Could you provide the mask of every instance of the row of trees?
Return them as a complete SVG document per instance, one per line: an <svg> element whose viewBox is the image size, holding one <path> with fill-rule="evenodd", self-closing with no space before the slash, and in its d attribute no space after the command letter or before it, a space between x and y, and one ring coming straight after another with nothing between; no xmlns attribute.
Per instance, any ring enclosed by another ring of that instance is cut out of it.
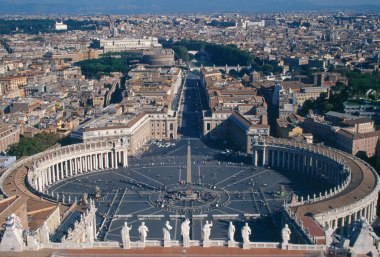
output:
<svg viewBox="0 0 380 257"><path fill-rule="evenodd" d="M130 71L133 65L141 60L141 55L133 53L109 53L98 59L85 60L75 63L75 65L80 67L82 71L82 74L86 76L86 78L98 78L102 75L110 75L111 72L120 72L124 74ZM110 57L113 56L120 56L118 57Z"/></svg>
<svg viewBox="0 0 380 257"><path fill-rule="evenodd" d="M240 50L237 46L233 45L221 45L202 41L192 40L183 40L174 43L171 41L162 42L165 47L169 47L173 49L175 53L176 58L181 60L187 61L193 58L197 59L199 62L204 63L206 59L206 64L221 66L228 65L240 65L244 66L248 65L252 65L254 61L253 57L246 51ZM188 52L190 51L199 51L195 56L191 56Z"/></svg>
<svg viewBox="0 0 380 257"><path fill-rule="evenodd" d="M45 150L51 147L57 143L58 141L58 137L56 134L52 133L42 133L36 135L32 138L21 136L19 143L10 146L7 152L9 156L15 156L18 158L25 156L30 156L36 154Z"/></svg>
<svg viewBox="0 0 380 257"><path fill-rule="evenodd" d="M350 86L352 93L350 93L354 96L358 96L360 97L364 95L368 90L372 89L378 91L380 90L380 73L378 72L369 73L363 74L357 71L344 71L343 74L344 75L349 79L349 88Z"/></svg>
<svg viewBox="0 0 380 257"><path fill-rule="evenodd" d="M49 19L24 19L14 20L4 19L0 19L0 34L10 34L19 33L34 34L52 32L58 32L62 33L62 31L55 31L55 20ZM68 26L68 30L95 30L98 26L102 24L102 23L98 21L88 20L83 20L79 21L77 20L70 19L63 22Z"/></svg>
<svg viewBox="0 0 380 257"><path fill-rule="evenodd" d="M171 39L167 41L159 41L164 47L173 49L175 53L175 58L187 61L195 58L200 64L209 65L226 66L224 65L234 66L238 65L245 66L251 66L253 70L259 71L267 75L271 73L276 74L281 73L283 69L279 66L277 61L262 60L256 57L253 57L249 52L241 50L236 45L222 45L194 40L182 40L174 43ZM198 51L198 53L194 56L189 53L189 51ZM244 71L241 76L240 77L248 72ZM237 76L239 74L233 74Z"/></svg>

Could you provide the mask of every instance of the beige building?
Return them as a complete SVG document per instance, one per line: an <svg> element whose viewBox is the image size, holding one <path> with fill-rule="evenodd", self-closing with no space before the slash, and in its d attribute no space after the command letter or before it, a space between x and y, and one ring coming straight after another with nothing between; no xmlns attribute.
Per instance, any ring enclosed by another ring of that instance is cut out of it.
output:
<svg viewBox="0 0 380 257"><path fill-rule="evenodd" d="M118 52L132 50L147 50L153 48L162 48L161 44L158 43L158 39L154 37L144 37L142 38L120 38L98 39L94 39L92 44L94 48L98 48L103 49L104 54L105 53L110 52Z"/></svg>
<svg viewBox="0 0 380 257"><path fill-rule="evenodd" d="M379 136L380 136L380 130L375 129L374 121L368 118L358 118L360 117L334 112L329 112L324 117L316 115L312 115L305 117L302 127L308 132L309 132L321 140L334 145L339 149L355 155L360 154L369 157L376 155L376 148Z"/></svg>
<svg viewBox="0 0 380 257"><path fill-rule="evenodd" d="M270 130L269 125L265 124L260 124L258 120L253 116L243 115L236 111L214 111L216 112L209 113L205 112L203 116L203 136L211 140L217 141L218 140L225 140L230 145L239 150L250 153L252 144L251 145L252 137L256 135L269 136Z"/></svg>
<svg viewBox="0 0 380 257"><path fill-rule="evenodd" d="M4 95L13 90L19 89L19 87L26 86L27 84L27 80L28 80L26 76L1 76L0 79L0 95Z"/></svg>
<svg viewBox="0 0 380 257"><path fill-rule="evenodd" d="M295 106L300 107L303 105L306 100L308 100L313 99L311 100L317 99L320 95L322 93L328 93L329 87L305 87L300 90L300 92L294 93L293 94L293 102Z"/></svg>
<svg viewBox="0 0 380 257"><path fill-rule="evenodd" d="M201 76L202 84L207 97L209 111L203 112L203 136L211 140L220 140L225 141L235 148L245 152L250 152L251 146L251 138L255 135L260 135L269 136L269 127L267 124L267 105L263 96L257 96L257 89L252 86L244 86L241 82L230 76L221 74L222 73L214 68L201 68Z"/></svg>
<svg viewBox="0 0 380 257"><path fill-rule="evenodd" d="M105 138L116 139L124 138L126 140L128 147L128 153L133 154L137 153L140 148L148 141L154 139L163 139L168 140L173 139L177 139L178 137L177 133L178 127L177 117L174 115L170 115L164 112L144 112L137 115L129 115L127 114L93 120L90 124L85 127L81 128L72 134L72 137L85 142L101 140Z"/></svg>
<svg viewBox="0 0 380 257"><path fill-rule="evenodd" d="M172 102L175 97L182 82L182 73L181 69L173 67L171 68L155 68L140 66L130 71L128 74L131 78L126 83L126 87L128 98L128 100L133 100L137 107L145 111L161 111L172 108Z"/></svg>
<svg viewBox="0 0 380 257"><path fill-rule="evenodd" d="M349 131L345 129L340 129L337 133L337 146L338 148L354 155L362 154L368 157L373 157L376 153L376 149L378 140L380 135L380 131L375 131L364 133L356 133Z"/></svg>
<svg viewBox="0 0 380 257"><path fill-rule="evenodd" d="M7 150L10 145L18 143L20 138L20 129L12 126L6 125L0 125L0 151L3 152Z"/></svg>

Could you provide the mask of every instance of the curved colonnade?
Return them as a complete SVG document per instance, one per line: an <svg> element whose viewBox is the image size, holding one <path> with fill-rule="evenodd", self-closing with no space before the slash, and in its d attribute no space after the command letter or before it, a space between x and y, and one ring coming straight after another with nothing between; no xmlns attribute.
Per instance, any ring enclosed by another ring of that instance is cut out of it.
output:
<svg viewBox="0 0 380 257"><path fill-rule="evenodd" d="M63 179L87 172L115 168L119 166L126 167L128 164L128 156L126 144L120 141L116 142L103 141L93 142L70 145L45 151L41 154L33 156L33 166L28 169L27 181L30 187L38 192L44 193L45 190L51 185Z"/></svg>
<svg viewBox="0 0 380 257"><path fill-rule="evenodd" d="M292 202L287 206L298 219L306 215L312 216L322 225L328 225L334 229L345 227L349 228L359 217L365 217L369 222L373 222L376 217L377 200L380 187L379 178L374 169L362 160L344 152L330 148L305 144L293 141L281 139L260 137L253 139L253 164L265 166L281 171L302 173L312 178L331 183L333 188L324 192L318 192L312 196L293 197ZM28 170L27 181L30 187L43 195L49 186L63 179L91 171L111 169L120 166L126 167L128 163L127 145L120 140L116 142L102 141L76 144L49 150L19 161L6 170L1 179L2 180L13 170L20 166L34 164Z"/></svg>
<svg viewBox="0 0 380 257"><path fill-rule="evenodd" d="M334 187L327 191L317 193L312 196L302 197L294 196L291 203L287 206L297 218L301 218L306 215L312 216L323 226L327 225L335 230L338 228L349 228L355 221L361 217L366 218L370 223L374 221L376 217L376 213L378 194L380 189L379 178L375 170L368 164L356 157L347 153L331 148L305 144L299 142L282 139L261 137L253 139L253 165L258 165L267 166L273 169L288 172L294 172L301 173L310 177L332 184Z"/></svg>

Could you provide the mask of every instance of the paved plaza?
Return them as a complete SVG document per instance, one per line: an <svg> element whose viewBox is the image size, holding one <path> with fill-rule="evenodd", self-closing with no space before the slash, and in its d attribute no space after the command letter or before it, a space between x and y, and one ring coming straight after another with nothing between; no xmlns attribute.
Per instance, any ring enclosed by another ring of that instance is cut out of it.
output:
<svg viewBox="0 0 380 257"><path fill-rule="evenodd" d="M170 147L158 147L154 144L150 144L150 149L139 157L132 157L129 161L129 167L112 170L88 173L57 183L49 189L55 193L65 194L65 198L79 199L84 192L93 197L97 186L101 189L100 198L95 202L98 208L97 225L100 230L97 238L113 241L121 241L120 231L125 221L132 225L131 240L138 240L137 228L143 220L149 228L148 239L162 239L162 228L167 219L173 227L172 236L174 240L181 240L179 227L185 217L190 217L192 224L192 239L201 240L201 228L206 220L213 221L211 239L227 240L228 223L232 219L237 229L236 240L241 241L240 228L247 219L253 231L251 240L258 241L272 241L279 240L279 233L281 222L278 211L286 198L293 192L299 195L305 195L324 190L320 184L302 183L308 177L292 176L288 173L283 173L263 168L255 168L250 164L251 160L243 154L231 153L208 147L199 139L193 138L180 140L172 143ZM193 191L199 193L199 201L181 201L174 193L183 187L186 179L186 152L188 141L191 145L192 159L192 171Z"/></svg>
<svg viewBox="0 0 380 257"><path fill-rule="evenodd" d="M126 221L133 226L130 235L133 242L138 240L138 228L143 220L149 229L148 240L162 240L163 236L162 229L166 221L170 221L172 227L171 236L172 240L181 240L180 227L185 218L191 219L191 240L202 240L201 230L206 220L214 222L210 238L214 240L227 240L229 221L233 221L236 228L235 241L242 241L240 230L247 221L252 229L251 241L264 242L279 241L282 224L280 210L283 203L293 193L304 196L322 191L328 188L298 174L293 175L289 172L280 172L265 168L252 166L251 156L226 149L222 142L206 143L199 138L201 114L205 107L197 77L190 73L184 88L183 98L180 102L181 124L180 129L183 139L169 142L159 141L150 142L144 147L141 155L130 157L128 168L87 173L62 181L49 188L50 193L64 195L66 199L80 199L83 193L87 193L90 197L95 197L96 187L100 188L100 197L96 200L97 216L98 240L121 241L121 229ZM187 147L190 142L191 148L192 191L195 196L193 201L186 197ZM303 183L307 179L309 183Z"/></svg>

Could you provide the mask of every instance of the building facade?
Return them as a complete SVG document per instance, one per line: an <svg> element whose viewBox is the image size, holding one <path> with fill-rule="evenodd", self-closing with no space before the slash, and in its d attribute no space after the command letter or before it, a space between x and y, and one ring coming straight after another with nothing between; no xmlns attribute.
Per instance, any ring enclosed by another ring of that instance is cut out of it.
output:
<svg viewBox="0 0 380 257"><path fill-rule="evenodd" d="M3 152L7 151L10 145L12 145L18 143L20 138L20 129L17 127L15 127L7 125L0 125L0 151Z"/></svg>

